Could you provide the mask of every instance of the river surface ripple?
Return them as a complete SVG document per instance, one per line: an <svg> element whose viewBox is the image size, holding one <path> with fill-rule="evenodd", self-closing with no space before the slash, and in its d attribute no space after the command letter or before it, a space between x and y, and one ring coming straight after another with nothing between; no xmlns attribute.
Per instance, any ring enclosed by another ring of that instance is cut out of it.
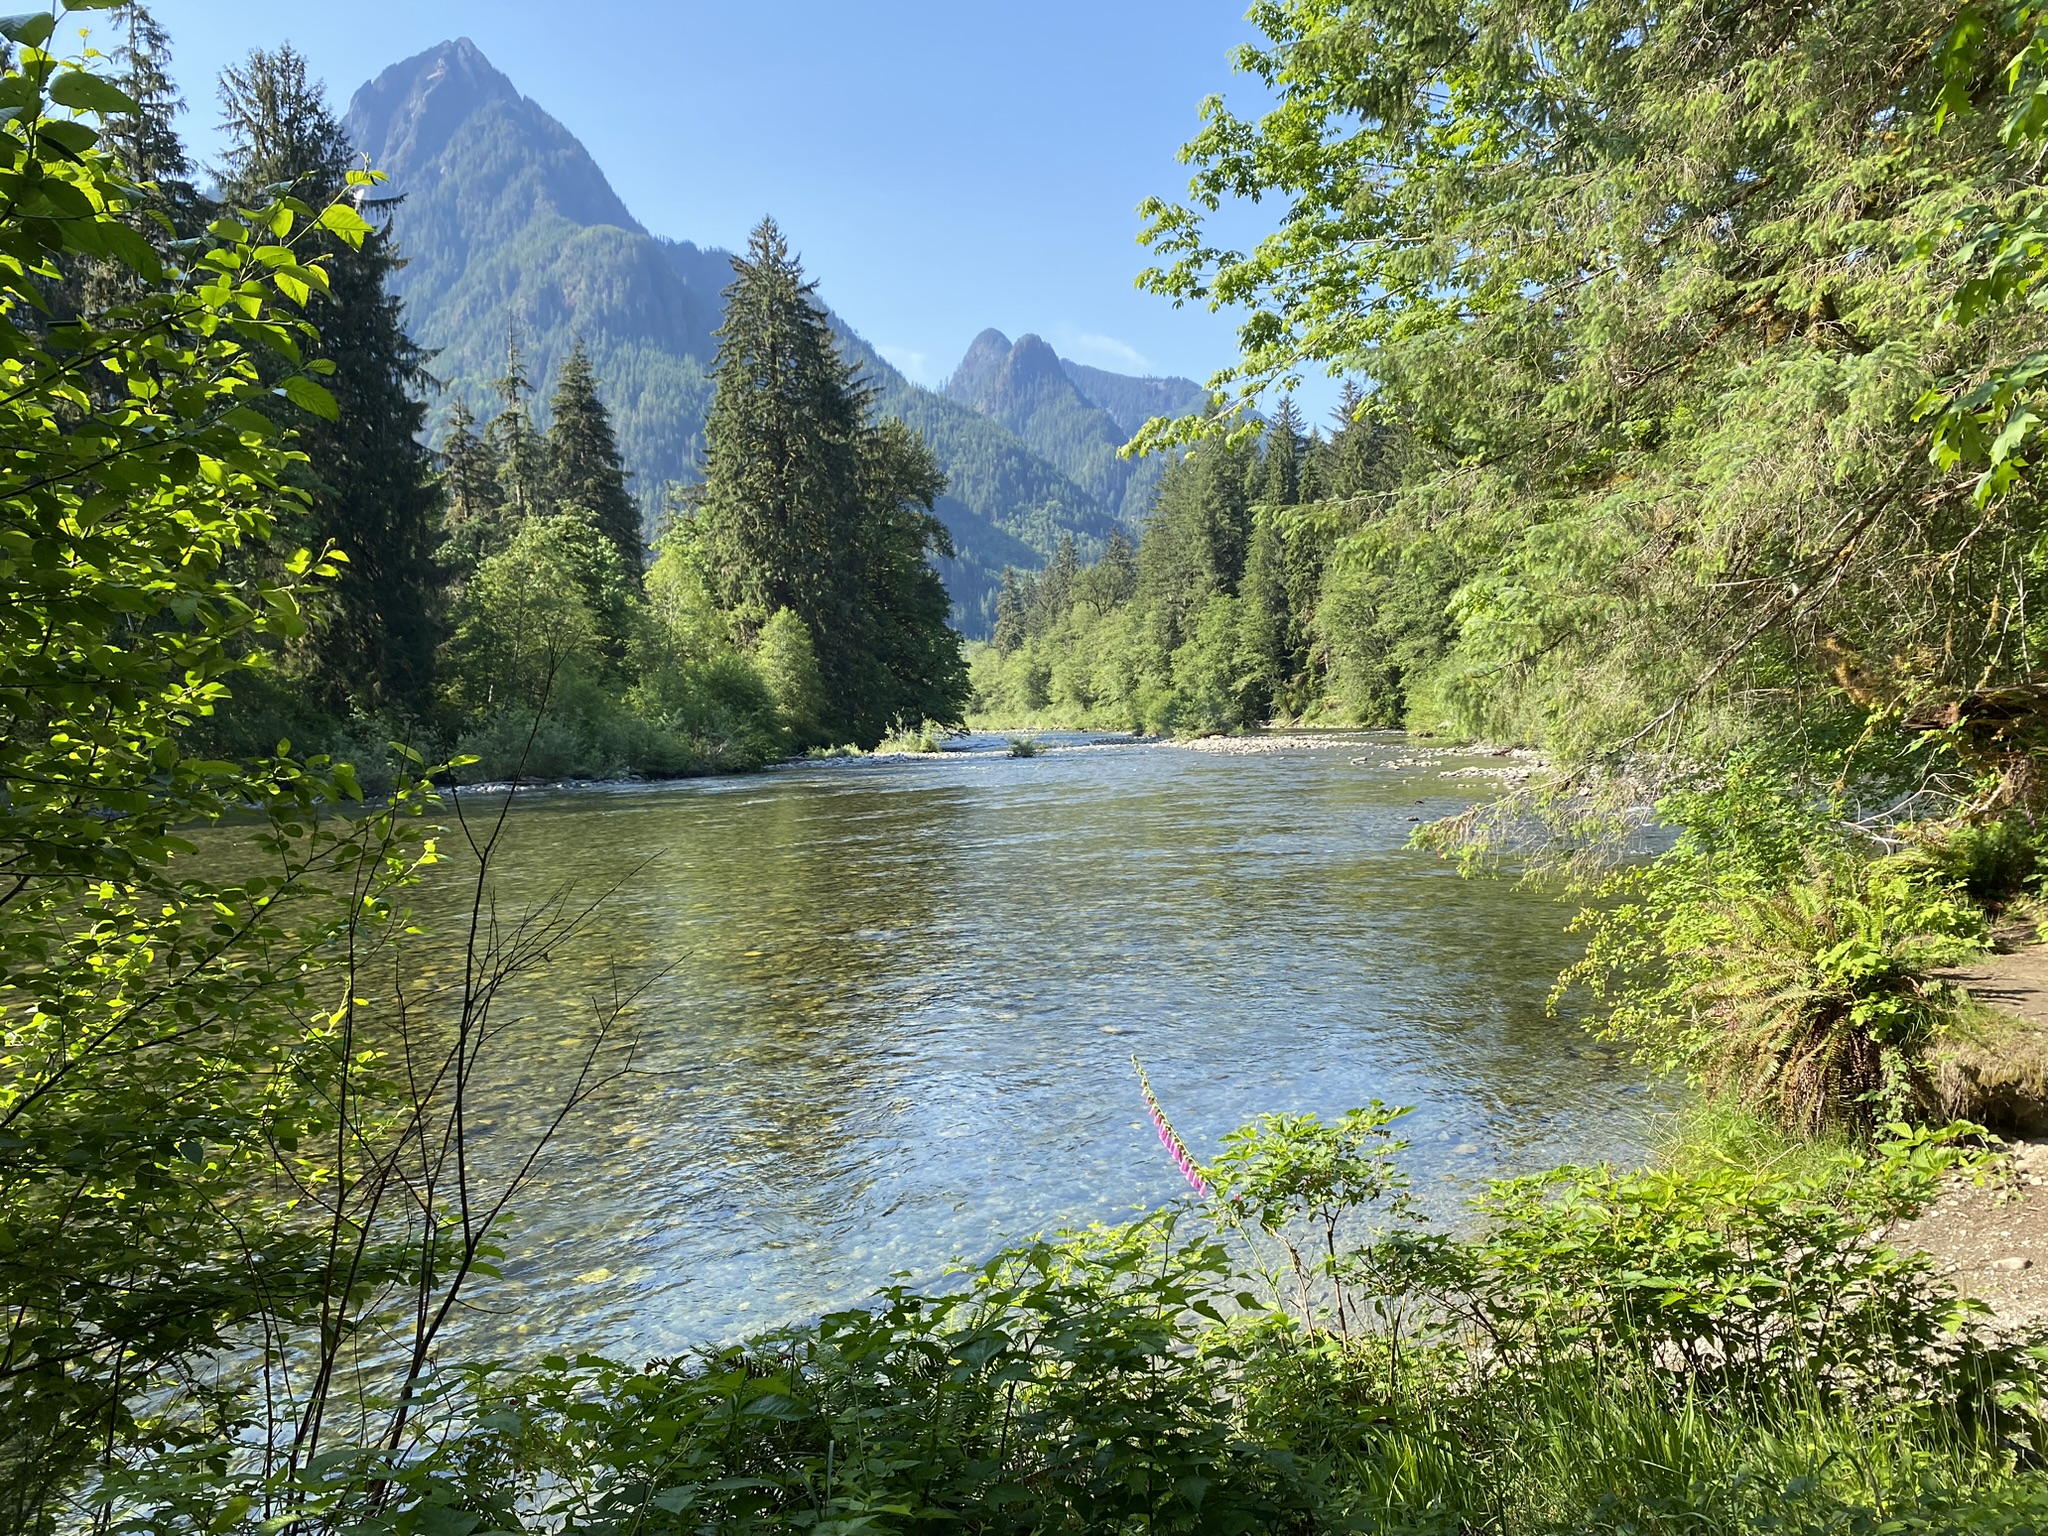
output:
<svg viewBox="0 0 2048 1536"><path fill-rule="evenodd" d="M571 1120L517 1206L502 1281L484 1284L463 1332L483 1347L590 1346L633 1357L723 1340L860 1300L901 1273L921 1280L1036 1232L1124 1216L1184 1192L1145 1118L1129 1059L1136 1053L1197 1157L1261 1111L1338 1112L1375 1098L1413 1106L1409 1165L1419 1191L1445 1214L1483 1178L1557 1162L1636 1158L1674 1095L1544 1006L1549 984L1574 953L1565 906L1501 883L1469 880L1405 844L1416 822L1456 812L1496 786L1444 776L1465 760L1421 760L1408 739L1379 733L1238 754L1143 743L1072 745L1017 759L988 737L942 759L827 760L737 779L522 795L510 820L496 896L508 915L569 887L584 899L614 886L593 929L507 998L507 1032L481 1120L486 1149L512 1149L548 1115L590 1000L615 975L640 986L635 1068ZM452 929L460 879L436 880L419 903L430 929Z"/></svg>

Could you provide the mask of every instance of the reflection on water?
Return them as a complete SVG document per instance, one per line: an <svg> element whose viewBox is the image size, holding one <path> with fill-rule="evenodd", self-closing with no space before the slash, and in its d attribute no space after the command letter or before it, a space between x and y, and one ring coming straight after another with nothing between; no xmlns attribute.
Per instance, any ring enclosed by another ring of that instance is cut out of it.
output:
<svg viewBox="0 0 2048 1536"><path fill-rule="evenodd" d="M1487 1174L1559 1161L1634 1156L1669 1094L1543 1008L1548 985L1572 952L1560 906L1497 884L1469 881L1404 846L1414 821L1456 811L1475 787L1401 761L1399 738L1359 737L1313 748L1235 756L1140 744L1081 746L1020 760L986 749L935 760L822 761L747 779L523 796L504 846L501 907L529 906L569 882L585 893L617 884L593 935L525 984L489 1123L501 1148L544 1119L564 1065L564 1025L612 968L652 980L640 1004L637 1069L573 1121L519 1206L504 1281L482 1293L496 1311L468 1325L502 1347L509 1334L645 1354L743 1333L864 1297L899 1271L929 1278L955 1256L981 1257L1008 1240L1173 1198L1180 1186L1147 1125L1128 1059L1136 1052L1198 1157L1226 1131L1265 1110L1339 1111L1373 1098L1411 1104L1416 1183L1443 1198ZM429 892L423 917L459 897L453 877Z"/></svg>

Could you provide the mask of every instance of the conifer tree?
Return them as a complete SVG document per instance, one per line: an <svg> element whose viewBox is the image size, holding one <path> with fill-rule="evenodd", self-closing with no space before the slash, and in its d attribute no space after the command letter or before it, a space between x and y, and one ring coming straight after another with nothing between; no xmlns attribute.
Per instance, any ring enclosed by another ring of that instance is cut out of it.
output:
<svg viewBox="0 0 2048 1536"><path fill-rule="evenodd" d="M992 634L992 644L1000 654L1009 655L1024 642L1026 614L1022 591L1015 568L1006 566L1003 571L997 599L995 623Z"/></svg>
<svg viewBox="0 0 2048 1536"><path fill-rule="evenodd" d="M439 479L442 496L445 541L439 557L458 576L474 570L482 561L499 552L509 543L510 533L504 522L504 495L490 450L475 429L475 418L459 395L452 406L440 452L442 467Z"/></svg>
<svg viewBox="0 0 2048 1536"><path fill-rule="evenodd" d="M1267 430L1258 491L1253 500L1270 506L1292 506L1301 502L1302 419L1290 396L1283 398Z"/></svg>
<svg viewBox="0 0 2048 1536"><path fill-rule="evenodd" d="M1298 500L1301 505L1312 505L1323 500L1326 494L1323 463L1327 455L1327 446L1318 429L1313 429L1302 446Z"/></svg>
<svg viewBox="0 0 2048 1536"><path fill-rule="evenodd" d="M1272 715L1282 687L1292 670L1289 664L1290 613L1288 599L1286 554L1281 536L1270 515L1261 514L1255 526L1240 587L1237 645L1233 661L1239 719L1248 724L1263 722Z"/></svg>
<svg viewBox="0 0 2048 1536"><path fill-rule="evenodd" d="M182 238L197 234L207 220L208 204L192 184L192 164L176 128L176 118L186 107L169 76L170 38L145 5L130 2L117 13L114 24L121 40L112 53L116 83L137 104L138 112L109 118L103 142L116 156L126 177L149 190L142 211L161 215L171 226L169 233ZM164 227L151 218L144 227L154 241L166 238Z"/></svg>
<svg viewBox="0 0 2048 1536"><path fill-rule="evenodd" d="M1256 470L1257 458L1211 441L1168 465L1139 553L1140 589L1158 620L1160 640L1171 650L1185 641L1190 618L1212 593L1234 594L1242 574L1250 526L1246 470Z"/></svg>
<svg viewBox="0 0 2048 1536"><path fill-rule="evenodd" d="M692 516L695 545L708 582L742 642L750 644L776 610L790 609L812 639L831 709L826 724L844 729L857 688L857 553L864 514L861 455L866 399L833 342L826 315L772 218L755 229L729 289L714 374L716 388L706 425L706 473Z"/></svg>
<svg viewBox="0 0 2048 1536"><path fill-rule="evenodd" d="M688 526L695 561L741 643L751 645L775 612L789 610L812 640L828 704L824 726L838 738L872 746L897 722L955 724L965 707L967 684L943 586L928 561L953 552L949 536L931 509L947 483L926 445L899 422L868 423L871 394L841 356L821 306L772 218L756 228L728 290L706 432L706 473L692 500Z"/></svg>
<svg viewBox="0 0 2048 1536"><path fill-rule="evenodd" d="M340 192L356 155L328 105L323 87L308 76L305 59L288 43L273 53L254 49L241 64L227 66L220 75L221 125L228 144L218 175L226 201L241 204L254 202L265 187L290 184L298 196L318 206Z"/></svg>
<svg viewBox="0 0 2048 1536"><path fill-rule="evenodd" d="M504 407L485 429L485 442L497 469L508 533L514 534L529 519L544 514L547 476L546 443L534 427L528 403L534 392L525 364L517 326L508 328L505 374L494 383Z"/></svg>
<svg viewBox="0 0 2048 1536"><path fill-rule="evenodd" d="M1338 497L1354 497L1382 487L1387 483L1387 433L1378 422L1365 413L1365 397L1353 380L1345 381L1340 403L1333 413L1335 429L1330 444L1328 480L1331 492Z"/></svg>
<svg viewBox="0 0 2048 1536"><path fill-rule="evenodd" d="M857 615L862 667L851 706L853 740L870 746L897 726L959 723L970 691L958 636L948 622L950 599L930 558L953 556L952 537L932 511L947 482L927 444L900 420L889 418L864 434L862 468L864 516L860 526Z"/></svg>
<svg viewBox="0 0 2048 1536"><path fill-rule="evenodd" d="M1036 597L1030 616L1030 632L1038 633L1056 623L1071 606L1076 594L1080 568L1075 542L1071 533L1063 535L1054 557L1047 567L1038 585Z"/></svg>
<svg viewBox="0 0 2048 1536"><path fill-rule="evenodd" d="M1092 597L1105 609L1120 606L1130 601L1137 591L1138 571L1136 549L1122 528L1112 530L1102 557L1092 569Z"/></svg>
<svg viewBox="0 0 2048 1536"><path fill-rule="evenodd" d="M580 338L561 370L551 402L551 420L545 443L552 498L556 505L582 507L617 548L628 579L638 586L644 572L646 543L638 509L631 496L609 413L597 393L595 376Z"/></svg>
<svg viewBox="0 0 2048 1536"><path fill-rule="evenodd" d="M113 31L119 41L110 52L114 82L136 105L136 111L106 117L101 143L113 155L123 179L130 184L123 221L166 254L174 241L198 235L211 218L211 205L191 183L192 167L174 121L185 105L169 78L170 38L144 5L124 4L113 16ZM79 262L64 290L54 296L57 308L95 315L139 297L145 285L126 264L109 258Z"/></svg>
<svg viewBox="0 0 2048 1536"><path fill-rule="evenodd" d="M358 251L329 240L331 292L314 295L307 311L336 370L325 381L340 408L334 421L294 416L313 500L300 537L312 545L334 542L349 557L329 608L316 624L311 657L310 702L335 713L352 706L409 713L426 706L439 634L439 572L434 559L439 506L430 456L421 441L426 354L411 341L387 282L398 261L387 229L372 233ZM304 59L288 45L271 54L258 49L220 76L223 125L229 140L220 179L231 205L256 201L265 187L285 182L316 206L340 194L355 155L318 82L309 78Z"/></svg>

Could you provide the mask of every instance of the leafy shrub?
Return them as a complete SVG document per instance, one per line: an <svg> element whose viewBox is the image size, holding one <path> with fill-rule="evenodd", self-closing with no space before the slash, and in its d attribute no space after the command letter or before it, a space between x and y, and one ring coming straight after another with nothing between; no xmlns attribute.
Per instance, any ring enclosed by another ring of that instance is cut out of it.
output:
<svg viewBox="0 0 2048 1536"><path fill-rule="evenodd" d="M945 750L945 742L948 734L944 727L928 721L914 728L903 727L884 739L875 749L878 754L935 754Z"/></svg>
<svg viewBox="0 0 2048 1536"><path fill-rule="evenodd" d="M1215 1199L1011 1250L936 1295L900 1288L807 1327L634 1368L593 1357L557 1357L517 1377L478 1370L464 1385L473 1426L403 1458L377 1457L316 1472L309 1494L357 1520L366 1476L387 1476L398 1495L350 1527L362 1532L462 1529L636 1533L954 1529L961 1532L1785 1530L2024 1530L2048 1508L2048 1485L2015 1463L2040 1443L2041 1347L1993 1335L1914 1258L1872 1239L1873 1227L1918 1208L1967 1154L1955 1132L1901 1134L1868 1154L1840 1152L1789 1175L1716 1166L1686 1174L1564 1170L1494 1186L1467 1233L1425 1227L1403 1200L1395 1111L1376 1106L1325 1124L1312 1116L1272 1117L1233 1136L1207 1173ZM1249 1228L1332 1254L1321 1278L1353 1286L1348 1332L1264 1298ZM1383 1219L1359 1244L1342 1240L1368 1211Z"/></svg>
<svg viewBox="0 0 2048 1536"><path fill-rule="evenodd" d="M1953 883L1974 901L2000 907L2025 893L2038 879L2042 869L2043 841L2041 827L2022 816L2009 816L1985 823L1954 822L1909 829L1918 836L1917 856L1910 861L1925 866L1937 877Z"/></svg>
<svg viewBox="0 0 2048 1536"><path fill-rule="evenodd" d="M1925 1115L1935 1102L1923 1067L1925 1051L1952 1014L1956 996L1931 974L1983 946L1984 916L1955 884L1911 858L1878 857L1846 830L1836 809L1750 763L1737 763L1714 790L1670 796L1657 809L1680 836L1663 856L1609 878L1600 891L1605 904L1581 914L1578 926L1591 935L1585 958L1562 976L1559 990L1584 983L1604 1008L1603 1033L1636 1042L1644 1058L1730 1091L1805 1135L1837 1127L1863 1134L1887 1121Z"/></svg>

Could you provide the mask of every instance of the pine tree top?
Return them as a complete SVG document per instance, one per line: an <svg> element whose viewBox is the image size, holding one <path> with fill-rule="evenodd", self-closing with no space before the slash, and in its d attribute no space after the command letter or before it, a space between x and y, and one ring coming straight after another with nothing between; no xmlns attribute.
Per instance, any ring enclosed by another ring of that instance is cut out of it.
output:
<svg viewBox="0 0 2048 1536"><path fill-rule="evenodd" d="M598 393L598 380L580 337L557 375L547 439L550 491L557 506L583 508L615 547L627 572L636 580L645 563L645 541L640 513L630 494L610 416Z"/></svg>
<svg viewBox="0 0 2048 1536"><path fill-rule="evenodd" d="M309 76L305 57L287 43L274 52L254 48L241 64L225 67L218 78L223 117L220 125L229 142L218 174L228 201L256 202L263 189L278 184L293 184L298 195L315 204L329 200L345 186L347 172L358 156L327 100L323 84Z"/></svg>

